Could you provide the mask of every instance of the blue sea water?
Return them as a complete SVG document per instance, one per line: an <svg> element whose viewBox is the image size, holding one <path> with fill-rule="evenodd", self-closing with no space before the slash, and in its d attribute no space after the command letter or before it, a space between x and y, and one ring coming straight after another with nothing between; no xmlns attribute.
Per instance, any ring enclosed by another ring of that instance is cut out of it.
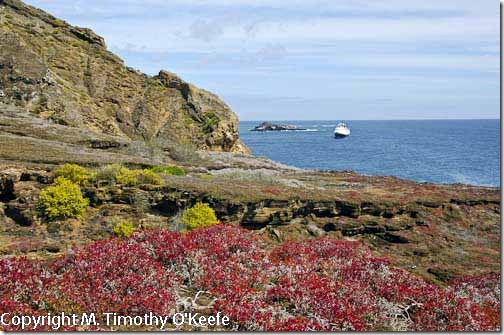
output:
<svg viewBox="0 0 504 335"><path fill-rule="evenodd" d="M276 161L297 167L324 170L351 170L368 175L389 175L421 182L446 183L460 183L476 185L499 186L500 182L500 120L434 120L350 121L346 122L351 131L351 136L343 139L333 139L333 130L338 121L277 121L273 123L292 124L309 129L305 131L257 132L248 131L261 122L244 121L240 123L239 129L240 137L252 151L254 155L266 157Z"/></svg>

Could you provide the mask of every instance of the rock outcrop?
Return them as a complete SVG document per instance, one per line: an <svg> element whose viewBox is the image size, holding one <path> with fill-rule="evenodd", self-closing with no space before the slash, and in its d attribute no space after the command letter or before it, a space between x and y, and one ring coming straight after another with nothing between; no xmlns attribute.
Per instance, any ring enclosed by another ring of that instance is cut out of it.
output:
<svg viewBox="0 0 504 335"><path fill-rule="evenodd" d="M271 122L262 122L261 124L250 130L253 131L293 131L306 130L306 128L299 127L294 125L274 124Z"/></svg>
<svg viewBox="0 0 504 335"><path fill-rule="evenodd" d="M179 143L188 143L200 149L248 153L247 149L237 137L238 119L228 106L215 95L191 85L170 72L160 70L159 75L152 77L125 66L121 59L106 49L105 40L88 29L75 27L42 11L15 0L1 0L0 5L0 103L16 105L44 119L49 119L58 124L90 130L104 134L135 140L143 140L162 146Z"/></svg>

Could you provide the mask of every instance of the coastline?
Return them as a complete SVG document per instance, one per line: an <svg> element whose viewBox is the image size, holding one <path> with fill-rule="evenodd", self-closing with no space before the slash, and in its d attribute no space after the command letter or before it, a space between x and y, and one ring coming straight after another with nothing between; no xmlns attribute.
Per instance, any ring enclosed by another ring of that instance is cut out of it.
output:
<svg viewBox="0 0 504 335"><path fill-rule="evenodd" d="M312 130L308 132L267 132L262 134L246 131L257 122L240 121L239 132L241 138L256 155L264 156L283 163L306 169L329 171L351 170L363 175L376 176L395 176L402 179L439 184L452 184L459 183L477 186L500 187L500 124L498 120L436 120L414 121L410 120L380 121L361 120L357 121L347 121L353 133L347 138L335 140L331 134L339 120L305 120L303 121L282 121L278 123L288 123Z"/></svg>

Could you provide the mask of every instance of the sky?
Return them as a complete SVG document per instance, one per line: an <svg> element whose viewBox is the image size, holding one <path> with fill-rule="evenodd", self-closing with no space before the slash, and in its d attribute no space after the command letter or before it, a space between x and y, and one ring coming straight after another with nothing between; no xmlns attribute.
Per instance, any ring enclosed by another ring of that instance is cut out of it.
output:
<svg viewBox="0 0 504 335"><path fill-rule="evenodd" d="M492 0L282 0L28 0L26 2L78 26L88 27L105 38L109 49L122 57L127 65L153 75L164 69L177 73L183 79L217 94L237 113L241 120L316 120L499 118L500 103L499 70L499 1Z"/></svg>

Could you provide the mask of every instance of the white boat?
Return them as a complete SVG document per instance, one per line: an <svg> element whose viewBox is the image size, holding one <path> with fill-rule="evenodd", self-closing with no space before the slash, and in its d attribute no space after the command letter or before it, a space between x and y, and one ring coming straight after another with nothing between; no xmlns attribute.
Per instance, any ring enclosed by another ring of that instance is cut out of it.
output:
<svg viewBox="0 0 504 335"><path fill-rule="evenodd" d="M340 123L339 122L334 130L334 134L335 138L341 138L346 137L350 135L350 130L345 123L341 122Z"/></svg>

